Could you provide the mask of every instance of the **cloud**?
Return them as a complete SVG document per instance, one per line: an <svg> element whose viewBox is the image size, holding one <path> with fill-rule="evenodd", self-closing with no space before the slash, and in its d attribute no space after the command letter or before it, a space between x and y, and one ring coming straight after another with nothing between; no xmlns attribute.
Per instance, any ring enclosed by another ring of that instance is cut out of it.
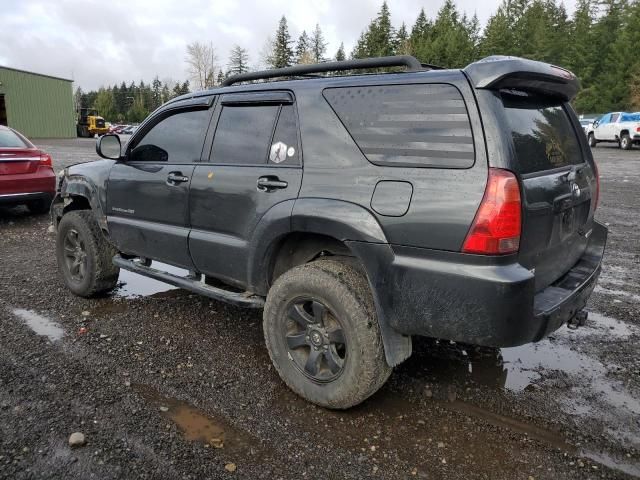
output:
<svg viewBox="0 0 640 480"><path fill-rule="evenodd" d="M251 64L260 64L260 53L268 36L273 34L281 16L286 14L293 39L305 29L308 33L319 23L328 42L328 55L333 56L342 41L348 53L353 47L358 37L380 8L382 0L247 0L243 1L223 0L111 0L107 3L90 0L3 0L2 27L0 31L0 64L73 79L85 90L122 82L149 82L157 75L162 79L170 78L181 81L187 77L184 59L187 44L194 41L212 42L216 48L220 65L226 66L229 51L236 43L249 50ZM388 0L393 22L397 27L404 21L410 28L422 6L433 19L444 0ZM479 10L476 0L457 0L458 8L470 15L477 13L482 24L496 8L500 0L487 0ZM566 7L572 12L575 0L570 0Z"/></svg>

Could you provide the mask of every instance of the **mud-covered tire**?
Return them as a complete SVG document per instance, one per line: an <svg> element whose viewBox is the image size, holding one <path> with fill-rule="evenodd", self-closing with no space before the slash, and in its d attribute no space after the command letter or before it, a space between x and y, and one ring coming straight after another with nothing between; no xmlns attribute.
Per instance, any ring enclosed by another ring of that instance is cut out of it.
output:
<svg viewBox="0 0 640 480"><path fill-rule="evenodd" d="M592 148L596 147L598 142L597 141L593 133L590 133L588 136L588 142L590 147Z"/></svg>
<svg viewBox="0 0 640 480"><path fill-rule="evenodd" d="M633 142L628 134L623 134L620 139L620 148L624 150L631 150L633 146Z"/></svg>
<svg viewBox="0 0 640 480"><path fill-rule="evenodd" d="M311 402L323 407L335 409L345 409L360 403L376 392L388 379L392 371L386 362L380 329L377 320L372 296L366 277L353 265L333 259L321 259L302 266L295 267L280 276L269 291L264 309L263 324L266 343L272 362L283 380L294 392ZM328 355L333 355L339 347L343 355L340 371L328 380L320 380L309 373L298 357L308 352L310 357L314 346L309 339L316 324L308 323L307 344L291 349L289 342L297 333L290 333L292 328L304 331L303 320L316 317L315 303L321 303L325 309L322 315L326 329L325 341L329 342L336 331L335 324L342 331L344 343L329 344L329 350L320 353L320 371L331 375L336 364L330 362ZM308 314L302 319L294 320L294 308L302 308L307 302L311 303L312 317ZM334 325L333 331L328 325L331 321Z"/></svg>
<svg viewBox="0 0 640 480"><path fill-rule="evenodd" d="M113 265L112 258L117 252L113 246L106 240L91 210L78 210L67 213L63 216L57 228L56 247L56 254L59 273L65 284L74 294L84 297L91 297L109 291L116 286L119 274L119 268ZM77 243L78 248L71 248ZM75 255L72 259L71 249ZM71 268L77 264L79 268Z"/></svg>

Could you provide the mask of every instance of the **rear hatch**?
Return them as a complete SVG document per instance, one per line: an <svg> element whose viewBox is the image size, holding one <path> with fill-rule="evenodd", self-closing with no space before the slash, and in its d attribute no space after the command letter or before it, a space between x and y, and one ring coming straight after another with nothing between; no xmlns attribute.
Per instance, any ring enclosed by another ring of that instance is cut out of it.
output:
<svg viewBox="0 0 640 480"><path fill-rule="evenodd" d="M569 103L579 91L579 82L574 74L557 66L521 58L494 56L469 65L463 70L470 82L477 90L481 110L486 122L490 166L512 170L518 177L522 191L522 226L519 254L519 263L535 272L536 290L543 289L564 275L584 253L592 230L598 191L597 171L582 129Z"/></svg>
<svg viewBox="0 0 640 480"><path fill-rule="evenodd" d="M544 288L566 273L584 253L592 227L596 198L596 173L592 162L578 136L582 134L572 120L573 114L561 100L522 92L504 90L500 92L507 127L510 132L514 148L510 167L520 177L522 190L523 218L519 257L520 264L530 269L535 269L536 289Z"/></svg>

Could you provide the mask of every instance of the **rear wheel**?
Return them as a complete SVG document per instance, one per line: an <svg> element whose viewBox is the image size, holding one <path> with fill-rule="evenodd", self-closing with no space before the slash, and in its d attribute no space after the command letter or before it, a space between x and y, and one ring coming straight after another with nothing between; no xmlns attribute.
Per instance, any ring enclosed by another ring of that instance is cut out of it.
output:
<svg viewBox="0 0 640 480"><path fill-rule="evenodd" d="M633 144L629 135L624 133L621 137L620 142L620 147L624 150L628 150L632 149Z"/></svg>
<svg viewBox="0 0 640 480"><path fill-rule="evenodd" d="M311 402L327 408L344 409L359 404L374 393L386 382L392 370L386 363L382 340L371 293L365 276L353 266L332 259L324 259L291 269L279 277L269 292L264 311L264 330L266 343L271 359L284 382L296 393Z"/></svg>
<svg viewBox="0 0 640 480"><path fill-rule="evenodd" d="M590 147L596 147L597 143L598 143L593 133L591 133L588 135L588 139Z"/></svg>
<svg viewBox="0 0 640 480"><path fill-rule="evenodd" d="M85 297L90 297L113 289L117 283L119 272L119 268L113 265L112 258L118 252L108 243L90 210L80 210L70 212L64 215L58 226L56 244L56 253L59 272L68 288L77 295Z"/></svg>

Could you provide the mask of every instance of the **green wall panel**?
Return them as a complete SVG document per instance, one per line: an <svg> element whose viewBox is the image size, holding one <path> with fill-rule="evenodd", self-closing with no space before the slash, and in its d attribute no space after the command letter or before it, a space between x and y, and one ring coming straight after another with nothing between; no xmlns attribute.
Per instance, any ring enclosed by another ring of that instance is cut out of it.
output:
<svg viewBox="0 0 640 480"><path fill-rule="evenodd" d="M30 138L39 138L76 137L75 118L73 102L73 89L71 81L0 67L0 95L4 95L7 114L8 125Z"/></svg>

